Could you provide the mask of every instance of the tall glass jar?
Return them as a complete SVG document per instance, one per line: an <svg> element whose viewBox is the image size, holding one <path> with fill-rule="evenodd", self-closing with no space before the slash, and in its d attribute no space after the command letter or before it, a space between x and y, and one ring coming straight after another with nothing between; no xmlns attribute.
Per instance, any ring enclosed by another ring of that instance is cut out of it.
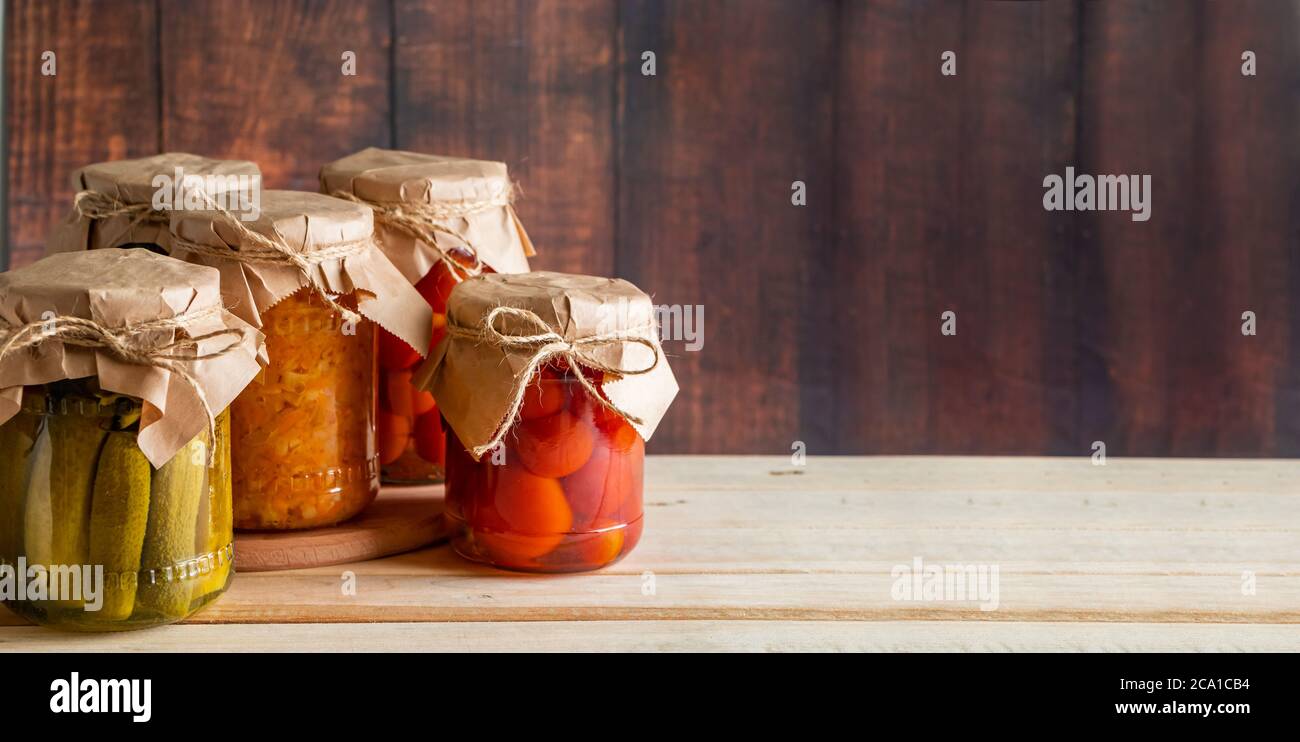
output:
<svg viewBox="0 0 1300 742"><path fill-rule="evenodd" d="M377 496L380 484L374 420L376 399L375 334L373 322L347 323L312 290L300 290L263 312L263 330L271 363L231 404L235 527L242 529L300 529L336 524L359 514ZM356 306L351 296L339 301L350 308Z"/></svg>
<svg viewBox="0 0 1300 742"><path fill-rule="evenodd" d="M92 378L24 387L22 409L0 427L0 562L13 566L22 584L5 605L35 623L68 630L107 631L152 627L184 619L218 597L227 588L232 574L231 486L229 462L228 413L218 415L215 445L204 431L156 470L136 442L143 408L140 399L101 391Z"/></svg>
<svg viewBox="0 0 1300 742"><path fill-rule="evenodd" d="M394 335L379 328L378 359L380 378L378 409L378 435L382 481L393 484L423 484L443 482L445 471L445 438L435 398L430 392L417 388L412 382L413 370L424 359L413 348ZM414 286L433 310L430 353L446 335L446 310L448 297L458 282L446 263L441 260ZM462 249L451 249L448 256L468 272L476 263L474 255ZM493 272L484 266L483 272Z"/></svg>
<svg viewBox="0 0 1300 742"><path fill-rule="evenodd" d="M369 147L323 165L320 172L321 192L349 201L363 203L373 211L378 247L432 308L432 342L428 348L414 347L385 330L379 332L380 379L378 433L383 482L391 484L426 484L444 481L445 439L440 425L441 411L434 395L411 385L425 351L432 353L446 333L446 310L449 293L458 283L451 271L467 276L477 273L520 273L529 271L528 257L534 254L533 246L512 206L516 190L505 163Z"/></svg>
<svg viewBox="0 0 1300 742"><path fill-rule="evenodd" d="M543 369L527 387L520 415L499 448L476 462L449 430L445 513L454 527L452 545L465 558L509 569L540 572L563 572L589 570L609 565L630 552L640 539L643 520L644 441L630 424L593 398L568 369L553 366Z"/></svg>

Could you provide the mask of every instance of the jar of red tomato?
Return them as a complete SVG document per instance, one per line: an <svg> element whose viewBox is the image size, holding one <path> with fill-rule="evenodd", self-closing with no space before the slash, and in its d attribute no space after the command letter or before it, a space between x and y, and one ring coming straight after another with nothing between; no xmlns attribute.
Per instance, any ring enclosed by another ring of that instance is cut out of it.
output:
<svg viewBox="0 0 1300 742"><path fill-rule="evenodd" d="M636 547L643 530L643 480L645 445L679 388L660 347L651 299L627 281L545 272L516 275L484 275L462 282L450 295L447 339L417 376L417 385L433 390L448 429L446 515L453 527L453 548L465 558L509 569L544 572L593 570L617 561Z"/></svg>
<svg viewBox="0 0 1300 742"><path fill-rule="evenodd" d="M378 242L387 256L432 308L432 349L445 335L447 298L458 282L481 273L517 273L529 271L527 258L535 252L512 207L514 190L505 163L370 148L323 166L320 175L322 192L366 204L374 210ZM386 483L417 484L443 480L445 440L435 396L412 385L412 376L424 352L381 328L379 335L379 377L378 440L383 479Z"/></svg>

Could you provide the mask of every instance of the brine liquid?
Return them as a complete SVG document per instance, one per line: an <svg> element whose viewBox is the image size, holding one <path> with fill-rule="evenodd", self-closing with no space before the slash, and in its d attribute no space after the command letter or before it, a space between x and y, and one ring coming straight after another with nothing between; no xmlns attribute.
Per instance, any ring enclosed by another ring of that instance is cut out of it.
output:
<svg viewBox="0 0 1300 742"><path fill-rule="evenodd" d="M641 535L643 516L644 441L630 424L595 400L567 371L546 370L528 386L519 420L508 433L501 447L475 462L452 432L448 432L446 515L454 526L452 545L465 558L509 569L544 572L593 570L615 562L634 549Z"/></svg>
<svg viewBox="0 0 1300 742"><path fill-rule="evenodd" d="M423 359L445 336L447 299L456 282L444 264L439 262L414 286L432 309L432 341L425 353L420 353L400 339L381 328L379 332L379 395L378 436L383 482L397 484L420 484L442 482L445 474L445 439L437 406L431 393L417 389L412 384L413 373Z"/></svg>

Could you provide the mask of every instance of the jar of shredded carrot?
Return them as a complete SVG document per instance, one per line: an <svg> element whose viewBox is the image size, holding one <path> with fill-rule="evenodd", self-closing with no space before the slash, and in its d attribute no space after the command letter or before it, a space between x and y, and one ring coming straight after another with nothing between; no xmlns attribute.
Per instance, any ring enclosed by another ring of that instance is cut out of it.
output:
<svg viewBox="0 0 1300 742"><path fill-rule="evenodd" d="M447 299L457 282L480 273L519 273L528 271L533 248L512 207L514 188L505 163L369 148L323 166L320 175L322 192L369 205L374 211L380 248L433 309L431 352L445 335ZM445 440L435 396L411 384L422 352L383 328L379 332L379 386L378 441L383 482L415 485L443 480Z"/></svg>
<svg viewBox="0 0 1300 742"><path fill-rule="evenodd" d="M265 333L269 365L230 407L235 528L244 529L301 529L337 524L358 514L374 500L380 488L379 453L376 438L376 336L382 327L421 354L428 348L432 326L431 309L373 243L373 217L369 207L318 194L265 190L259 215L244 222L220 211L185 212L172 219L172 255L222 268L222 287L227 303Z"/></svg>
<svg viewBox="0 0 1300 742"><path fill-rule="evenodd" d="M312 292L300 290L265 312L263 330L271 363L232 404L232 452L235 490L240 493L235 505L234 525L244 529L297 529L334 524L355 516L373 501L380 489L374 421L375 399L375 331L371 322L362 322L351 328Z"/></svg>

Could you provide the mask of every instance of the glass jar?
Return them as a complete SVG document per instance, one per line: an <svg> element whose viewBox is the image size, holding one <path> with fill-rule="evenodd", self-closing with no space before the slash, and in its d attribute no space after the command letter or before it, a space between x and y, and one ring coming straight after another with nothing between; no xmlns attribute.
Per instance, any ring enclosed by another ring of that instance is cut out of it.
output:
<svg viewBox="0 0 1300 742"><path fill-rule="evenodd" d="M453 527L452 547L465 558L504 568L540 572L564 572L597 569L619 560L636 546L642 532L644 443L636 430L620 416L593 399L568 369L547 367L528 385L518 420L507 433L501 446L476 463L448 428L447 486L445 512Z"/></svg>
<svg viewBox="0 0 1300 742"><path fill-rule="evenodd" d="M217 442L210 458L208 432L201 433L159 469L154 469L136 443L143 406L140 399L101 391L94 380L85 379L25 387L21 410L0 429L0 562L13 566L22 589L4 602L16 613L36 623L69 630L110 631L151 627L184 619L217 598L227 588L232 574L231 492L228 412L217 417Z"/></svg>
<svg viewBox="0 0 1300 742"><path fill-rule="evenodd" d="M374 324L365 320L350 326L312 290L301 290L263 312L263 328L270 364L231 404L231 449L234 489L234 527L241 529L300 529L336 524L357 515L375 499L380 485L374 422L376 395ZM346 297L339 302L355 309L354 298Z"/></svg>
<svg viewBox="0 0 1300 742"><path fill-rule="evenodd" d="M445 438L436 402L431 393L416 388L412 383L413 372L422 360L420 353L398 338L380 327L378 350L380 376L378 426L378 438L383 482L393 484L429 484L443 481L445 472ZM414 286L433 310L431 352L445 336L447 299L457 283L444 261L439 262ZM472 253L454 248L449 254L458 264L468 267L476 264Z"/></svg>

